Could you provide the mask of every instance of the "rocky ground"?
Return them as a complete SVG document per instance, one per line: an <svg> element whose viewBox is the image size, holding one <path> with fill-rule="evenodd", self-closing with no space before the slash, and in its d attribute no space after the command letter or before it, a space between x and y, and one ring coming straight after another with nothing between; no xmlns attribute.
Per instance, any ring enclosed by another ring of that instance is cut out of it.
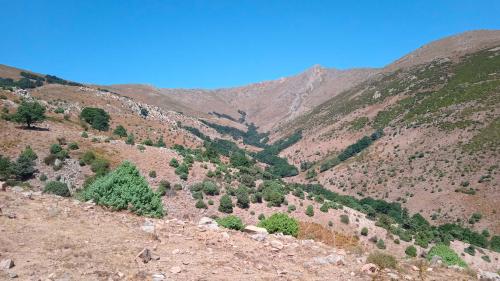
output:
<svg viewBox="0 0 500 281"><path fill-rule="evenodd" d="M310 240L298 240L290 236L261 234L256 235L219 228L208 219L208 224L201 226L197 222L180 220L169 217L162 219L147 219L124 212L111 212L91 204L54 196L8 188L8 190L0 193L1 214L0 219L0 258L3 269L0 273L0 279L39 280L392 280L419 280L423 276L428 280L472 280L477 278L458 271L440 266L416 266L417 262L410 260L401 261L397 270L378 270L372 265L366 265L367 252L358 250L335 248Z"/></svg>

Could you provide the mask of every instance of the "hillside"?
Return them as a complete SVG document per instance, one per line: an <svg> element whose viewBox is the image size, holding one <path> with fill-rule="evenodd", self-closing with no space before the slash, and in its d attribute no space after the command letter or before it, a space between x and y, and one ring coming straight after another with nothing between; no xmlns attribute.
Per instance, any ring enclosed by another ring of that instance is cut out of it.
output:
<svg viewBox="0 0 500 281"><path fill-rule="evenodd" d="M234 88L213 90L161 89L144 85L88 85L0 64L0 226L0 262L13 258L15 266L0 271L1 277L59 280L222 280L231 275L248 280L321 280L335 276L335 280L419 280L426 276L432 280L469 280L486 275L498 279L500 251L499 177L500 121L500 31L473 31L433 42L381 69L336 70L315 66L296 76ZM145 263L135 257L145 247L154 252L154 259ZM255 235L238 231L246 226L260 226ZM200 220L207 222L209 216L209 228L197 226Z"/></svg>

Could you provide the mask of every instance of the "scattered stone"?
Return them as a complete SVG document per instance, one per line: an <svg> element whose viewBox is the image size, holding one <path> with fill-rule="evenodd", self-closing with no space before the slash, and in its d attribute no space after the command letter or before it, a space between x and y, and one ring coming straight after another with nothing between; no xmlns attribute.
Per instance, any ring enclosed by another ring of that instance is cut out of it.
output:
<svg viewBox="0 0 500 281"><path fill-rule="evenodd" d="M150 221L151 220L146 220L142 226L141 225L141 230L148 233L152 233L151 234L155 233L155 226L154 222Z"/></svg>
<svg viewBox="0 0 500 281"><path fill-rule="evenodd" d="M9 219L13 219L17 218L17 215L15 213L11 212L10 212L6 215Z"/></svg>
<svg viewBox="0 0 500 281"><path fill-rule="evenodd" d="M283 243L277 240L272 240L270 243L270 244L272 248L280 250L283 249L284 246Z"/></svg>
<svg viewBox="0 0 500 281"><path fill-rule="evenodd" d="M419 268L416 266L414 265L411 267L413 271L419 271Z"/></svg>
<svg viewBox="0 0 500 281"><path fill-rule="evenodd" d="M0 269L6 270L11 268L15 266L14 261L11 259L3 259L0 263Z"/></svg>
<svg viewBox="0 0 500 281"><path fill-rule="evenodd" d="M166 276L164 274L160 273L154 273L152 276L152 281L162 281L166 279Z"/></svg>
<svg viewBox="0 0 500 281"><path fill-rule="evenodd" d="M179 254L180 252L180 250L178 249L174 249L172 252L172 254Z"/></svg>
<svg viewBox="0 0 500 281"><path fill-rule="evenodd" d="M478 275L478 279L481 281L500 281L500 275L494 272L491 272L479 270Z"/></svg>
<svg viewBox="0 0 500 281"><path fill-rule="evenodd" d="M335 254L331 254L325 257L315 257L313 258L313 262L321 265L331 264L338 265L345 265L344 258L344 256Z"/></svg>
<svg viewBox="0 0 500 281"><path fill-rule="evenodd" d="M369 274L375 274L380 270L378 266L372 263L367 263L369 264L366 264L361 267L361 271L364 273Z"/></svg>
<svg viewBox="0 0 500 281"><path fill-rule="evenodd" d="M219 229L218 225L216 221L210 218L206 217L202 217L198 223L198 227L204 228L206 229L215 230Z"/></svg>
<svg viewBox="0 0 500 281"><path fill-rule="evenodd" d="M152 255L150 250L148 248L144 248L137 256L136 259L138 259L142 261L143 263L147 263L152 259Z"/></svg>
<svg viewBox="0 0 500 281"><path fill-rule="evenodd" d="M170 271L171 273L176 274L180 273L182 271L181 267L177 266L175 266L171 268Z"/></svg>
<svg viewBox="0 0 500 281"><path fill-rule="evenodd" d="M18 277L18 275L17 274L13 272L9 272L8 274L10 279L11 277L13 279Z"/></svg>
<svg viewBox="0 0 500 281"><path fill-rule="evenodd" d="M264 241L267 237L268 235L264 233L258 233L251 235L251 237L252 239L260 242Z"/></svg>
<svg viewBox="0 0 500 281"><path fill-rule="evenodd" d="M431 257L430 263L433 267L434 266L442 264L442 258L439 256L435 255Z"/></svg>
<svg viewBox="0 0 500 281"><path fill-rule="evenodd" d="M399 276L397 274L390 272L386 274L388 275L388 277L392 280L400 280Z"/></svg>
<svg viewBox="0 0 500 281"><path fill-rule="evenodd" d="M224 240L225 238L226 240L230 238L229 234L226 232L222 232L221 234Z"/></svg>
<svg viewBox="0 0 500 281"><path fill-rule="evenodd" d="M265 228L261 228L253 225L248 225L244 228L243 232L245 232L251 234L259 234L261 233L268 234L268 232Z"/></svg>

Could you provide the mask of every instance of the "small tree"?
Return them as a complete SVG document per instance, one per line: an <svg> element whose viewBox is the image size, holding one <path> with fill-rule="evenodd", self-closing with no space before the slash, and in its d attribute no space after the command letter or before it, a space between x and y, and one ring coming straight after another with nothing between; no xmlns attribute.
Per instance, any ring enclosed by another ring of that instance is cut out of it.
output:
<svg viewBox="0 0 500 281"><path fill-rule="evenodd" d="M25 180L31 178L36 170L34 160L36 160L38 157L34 151L28 146L20 155L14 164L13 169L17 178L21 180Z"/></svg>
<svg viewBox="0 0 500 281"><path fill-rule="evenodd" d="M31 128L31 125L35 123L44 121L46 119L45 112L46 108L39 103L35 101L34 102L22 101L16 112L12 117L12 120L18 123L26 124L28 128Z"/></svg>
<svg viewBox="0 0 500 281"><path fill-rule="evenodd" d="M240 186L236 191L237 203L238 207L242 208L243 209L249 208L249 204L250 202L248 192L246 187L242 186Z"/></svg>
<svg viewBox="0 0 500 281"><path fill-rule="evenodd" d="M232 201L230 196L226 194L227 195L223 195L220 199L220 205L218 209L220 212L227 213L232 213L233 211Z"/></svg>
<svg viewBox="0 0 500 281"><path fill-rule="evenodd" d="M118 125L113 132L113 134L114 134L120 137L127 137L127 133L126 129L122 125Z"/></svg>
<svg viewBox="0 0 500 281"><path fill-rule="evenodd" d="M311 217L314 216L314 210L312 205L308 205L310 206L307 206L305 213L306 215Z"/></svg>

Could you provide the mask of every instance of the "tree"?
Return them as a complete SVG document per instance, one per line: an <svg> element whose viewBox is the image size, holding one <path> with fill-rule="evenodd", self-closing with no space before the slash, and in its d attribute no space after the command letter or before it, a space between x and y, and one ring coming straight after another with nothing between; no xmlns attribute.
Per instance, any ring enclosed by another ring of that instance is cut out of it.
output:
<svg viewBox="0 0 500 281"><path fill-rule="evenodd" d="M122 125L118 125L115 129L113 133L114 134L120 137L127 137L127 133L126 129Z"/></svg>
<svg viewBox="0 0 500 281"><path fill-rule="evenodd" d="M15 114L13 115L12 120L18 123L22 123L26 124L28 128L31 128L31 125L35 123L44 121L46 119L45 112L46 108L39 103L35 101L34 102L22 101Z"/></svg>
<svg viewBox="0 0 500 281"><path fill-rule="evenodd" d="M312 205L308 205L310 206L307 206L305 213L306 215L311 217L314 216L314 210Z"/></svg>
<svg viewBox="0 0 500 281"><path fill-rule="evenodd" d="M407 247L405 251L406 255L410 257L416 257L417 255L417 250L415 246L411 245Z"/></svg>
<svg viewBox="0 0 500 281"><path fill-rule="evenodd" d="M249 204L250 202L248 192L246 187L245 186L241 186L236 190L237 206L243 209L249 208Z"/></svg>
<svg viewBox="0 0 500 281"><path fill-rule="evenodd" d="M28 155L29 154L24 154L22 153L18 158L15 163L14 166L14 171L18 179L23 180L30 179L28 178L32 177L35 171L35 164L33 158Z"/></svg>
<svg viewBox="0 0 500 281"><path fill-rule="evenodd" d="M109 121L110 117L108 113L102 109L100 108L85 107L80 114L80 118L91 125L92 127L93 128L102 131L107 131L109 128Z"/></svg>
<svg viewBox="0 0 500 281"><path fill-rule="evenodd" d="M14 168L13 164L9 158L4 156L0 155L0 180L7 180L12 174L14 170Z"/></svg>
<svg viewBox="0 0 500 281"><path fill-rule="evenodd" d="M220 204L218 209L220 212L227 213L232 213L233 211L232 201L230 196L226 194L220 198Z"/></svg>

